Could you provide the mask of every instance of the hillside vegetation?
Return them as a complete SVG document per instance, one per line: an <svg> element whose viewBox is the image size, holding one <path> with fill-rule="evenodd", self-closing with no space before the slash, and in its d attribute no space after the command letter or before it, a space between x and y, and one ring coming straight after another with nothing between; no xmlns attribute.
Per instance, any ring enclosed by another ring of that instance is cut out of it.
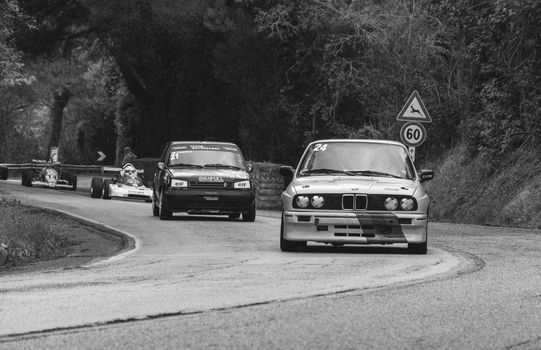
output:
<svg viewBox="0 0 541 350"><path fill-rule="evenodd" d="M417 152L417 164L436 169L437 177L429 186L434 202L430 213L439 220L539 227L538 205L530 199L538 197L541 135L541 3L537 0L297 0L51 0L45 5L41 0L5 0L0 2L0 91L4 97L0 102L0 163L25 161L45 157L49 146L60 146L61 161L85 164L96 163L98 150L107 153L106 164L118 161L122 147L129 145L139 157L157 157L166 141L195 139L231 141L239 144L248 158L255 161L294 164L310 140L335 137L399 139L400 124L394 119L413 90L418 90L434 121L427 126L428 138Z"/></svg>
<svg viewBox="0 0 541 350"><path fill-rule="evenodd" d="M541 149L524 146L505 156L496 167L482 155L471 158L466 147L460 146L452 150L440 160L430 165L436 170L435 179L426 186L432 199L430 214L433 220L451 222L501 226L514 226L532 228L541 228L541 165L540 155Z"/></svg>

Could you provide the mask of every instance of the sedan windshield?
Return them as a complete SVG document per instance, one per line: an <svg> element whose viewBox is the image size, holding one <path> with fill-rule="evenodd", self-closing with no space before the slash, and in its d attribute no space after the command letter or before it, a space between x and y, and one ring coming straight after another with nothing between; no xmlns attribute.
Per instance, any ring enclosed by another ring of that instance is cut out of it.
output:
<svg viewBox="0 0 541 350"><path fill-rule="evenodd" d="M317 143L312 145L302 160L298 176L331 175L354 176L367 176L386 177L414 179L414 170L406 150L399 145L393 144L362 142L351 142L346 141L342 142Z"/></svg>
<svg viewBox="0 0 541 350"><path fill-rule="evenodd" d="M191 149L187 150L172 150L169 157L169 166L203 168L202 167L214 168L245 169L244 159L239 152L224 150L194 150Z"/></svg>

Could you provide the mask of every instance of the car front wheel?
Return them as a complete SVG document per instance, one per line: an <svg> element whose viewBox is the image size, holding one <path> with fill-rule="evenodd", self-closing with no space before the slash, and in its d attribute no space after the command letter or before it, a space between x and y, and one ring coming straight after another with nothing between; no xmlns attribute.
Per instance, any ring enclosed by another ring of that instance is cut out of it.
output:
<svg viewBox="0 0 541 350"><path fill-rule="evenodd" d="M93 177L91 181L90 196L92 198L98 198L102 195L103 189L103 178Z"/></svg>
<svg viewBox="0 0 541 350"><path fill-rule="evenodd" d="M112 183L112 181L110 180L105 180L103 183L102 199L105 199L110 200L111 198L110 190L110 186Z"/></svg>
<svg viewBox="0 0 541 350"><path fill-rule="evenodd" d="M153 216L158 217L160 213L160 209L156 201L156 195L154 191L153 190L152 199L152 210Z"/></svg>
<svg viewBox="0 0 541 350"><path fill-rule="evenodd" d="M159 206L159 216L160 220L168 220L172 218L172 211L168 203L167 198L163 190L161 192Z"/></svg>
<svg viewBox="0 0 541 350"><path fill-rule="evenodd" d="M306 241L290 241L285 239L284 236L284 213L282 213L281 225L280 236L280 247L281 251L286 252L295 252L300 250L301 248L306 246Z"/></svg>
<svg viewBox="0 0 541 350"><path fill-rule="evenodd" d="M247 213L246 212L242 213L242 220L246 222L251 222L255 221L256 213L255 203L254 203Z"/></svg>
<svg viewBox="0 0 541 350"><path fill-rule="evenodd" d="M421 243L408 243L408 253L411 254L427 254L427 242L425 239L425 242Z"/></svg>

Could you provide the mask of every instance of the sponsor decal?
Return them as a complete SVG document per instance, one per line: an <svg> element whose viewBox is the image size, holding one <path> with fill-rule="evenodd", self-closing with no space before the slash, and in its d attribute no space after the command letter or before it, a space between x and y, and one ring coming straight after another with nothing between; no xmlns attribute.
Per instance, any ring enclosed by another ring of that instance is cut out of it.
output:
<svg viewBox="0 0 541 350"><path fill-rule="evenodd" d="M199 182L224 182L223 178L218 176L200 176L198 179Z"/></svg>
<svg viewBox="0 0 541 350"><path fill-rule="evenodd" d="M206 145L190 145L190 148L194 150L213 150L217 151L221 149L220 148L216 146Z"/></svg>

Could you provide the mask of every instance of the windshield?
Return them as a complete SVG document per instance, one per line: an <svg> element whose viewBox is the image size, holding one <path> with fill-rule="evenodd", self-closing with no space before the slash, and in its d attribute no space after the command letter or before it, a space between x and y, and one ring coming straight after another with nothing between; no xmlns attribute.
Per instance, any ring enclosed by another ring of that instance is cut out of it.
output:
<svg viewBox="0 0 541 350"><path fill-rule="evenodd" d="M230 146L215 145L207 145L203 146L199 145L182 145L172 149L170 153L168 164L169 166L190 167L211 167L218 168L245 169L244 158L238 149Z"/></svg>
<svg viewBox="0 0 541 350"><path fill-rule="evenodd" d="M372 176L391 177L413 179L414 175L413 167L405 149L399 145L378 143L371 143L349 142L338 142L320 143L312 144L302 160L299 169L299 176L334 175L353 176L357 175Z"/></svg>

